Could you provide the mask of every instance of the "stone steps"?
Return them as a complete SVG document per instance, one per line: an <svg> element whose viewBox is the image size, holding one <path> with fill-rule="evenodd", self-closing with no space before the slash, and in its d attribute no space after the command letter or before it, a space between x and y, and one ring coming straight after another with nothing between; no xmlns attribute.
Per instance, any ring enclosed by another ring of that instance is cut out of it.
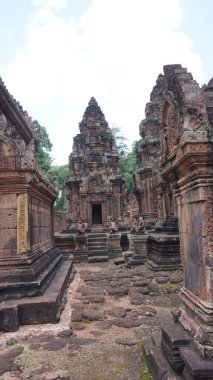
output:
<svg viewBox="0 0 213 380"><path fill-rule="evenodd" d="M107 240L103 242L99 241L88 241L88 247L92 247L90 248L95 247L93 248L100 246L106 246L107 244Z"/></svg>
<svg viewBox="0 0 213 380"><path fill-rule="evenodd" d="M156 332L151 336L147 336L142 339L142 343L144 352L147 362L147 363L152 374L154 379L159 380L157 379L168 380L180 380L183 378L175 373L171 368L168 362L162 352L161 347L161 332Z"/></svg>
<svg viewBox="0 0 213 380"><path fill-rule="evenodd" d="M105 246L104 248L101 247L97 249L92 249L88 251L89 253L89 255L100 254L98 253L106 255L108 254L108 250Z"/></svg>
<svg viewBox="0 0 213 380"><path fill-rule="evenodd" d="M108 256L90 256L88 259L89 264L90 263L99 262L107 262L108 260Z"/></svg>
<svg viewBox="0 0 213 380"><path fill-rule="evenodd" d="M107 234L105 233L93 233L88 235L88 262L93 262L108 261L108 243Z"/></svg>
<svg viewBox="0 0 213 380"><path fill-rule="evenodd" d="M26 282L18 281L16 283L12 282L6 282L6 281L2 284L0 286L1 300L6 300L18 298L22 297L37 296L42 294L48 286L58 269L61 265L63 261L63 256L56 251L55 249L51 249L50 251L46 253L47 260L45 260L46 267L45 270L41 270L38 263L34 264L39 267L34 269L36 273L36 269L41 272L35 280Z"/></svg>
<svg viewBox="0 0 213 380"><path fill-rule="evenodd" d="M0 311L1 330L6 331L16 331L20 325L30 324L57 323L60 317L60 314L64 307L66 297L65 292L67 285L72 278L72 258L64 260L51 282L42 295L31 297L25 297L18 300L10 300L1 302Z"/></svg>

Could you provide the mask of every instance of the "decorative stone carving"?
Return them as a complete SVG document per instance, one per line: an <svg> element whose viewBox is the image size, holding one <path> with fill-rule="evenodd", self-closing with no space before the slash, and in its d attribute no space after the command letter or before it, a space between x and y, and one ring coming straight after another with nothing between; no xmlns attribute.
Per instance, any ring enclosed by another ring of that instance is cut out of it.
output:
<svg viewBox="0 0 213 380"><path fill-rule="evenodd" d="M28 202L27 193L23 194L18 194L17 199L17 254L21 254L29 252L28 226Z"/></svg>

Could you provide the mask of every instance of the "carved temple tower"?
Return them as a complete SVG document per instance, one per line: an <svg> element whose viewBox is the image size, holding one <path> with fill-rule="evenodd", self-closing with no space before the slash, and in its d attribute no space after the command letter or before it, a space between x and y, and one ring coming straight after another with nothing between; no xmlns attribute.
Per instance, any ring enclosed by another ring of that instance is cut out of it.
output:
<svg viewBox="0 0 213 380"><path fill-rule="evenodd" d="M75 224L79 218L91 228L106 228L110 219L113 218L119 222L122 218L125 200L125 183L122 177L119 167L119 157L114 138L103 113L96 100L92 97L84 113L83 118L79 125L80 133L74 137L73 150L69 158L69 177L66 183L66 194L68 202L68 219Z"/></svg>

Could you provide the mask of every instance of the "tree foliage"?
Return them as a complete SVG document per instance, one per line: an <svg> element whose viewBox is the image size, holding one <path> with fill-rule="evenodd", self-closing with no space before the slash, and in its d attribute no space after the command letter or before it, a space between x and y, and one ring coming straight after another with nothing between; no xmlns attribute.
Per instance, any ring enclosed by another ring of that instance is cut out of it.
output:
<svg viewBox="0 0 213 380"><path fill-rule="evenodd" d="M111 126L111 131L115 139L117 149L121 159L122 159L127 155L128 151L127 138L121 135L121 131L119 127L113 126L112 128Z"/></svg>
<svg viewBox="0 0 213 380"><path fill-rule="evenodd" d="M49 136L47 132L45 127L41 126L37 120L32 121L32 128L34 132L35 136L36 146L36 159L37 163L41 166L42 169L50 171L52 163L52 159L49 152L50 152L52 148L52 144L50 141Z"/></svg>
<svg viewBox="0 0 213 380"><path fill-rule="evenodd" d="M116 145L121 159L120 162L121 171L124 178L126 182L127 190L128 195L131 191L133 186L133 174L136 164L136 153L137 141L134 141L132 145L132 149L130 152L127 143L127 139L123 136L121 135L121 131L119 127L112 126L111 130L115 139Z"/></svg>
<svg viewBox="0 0 213 380"><path fill-rule="evenodd" d="M136 165L136 150L134 144L133 145L132 151L127 154L121 161L121 170L125 180L126 181L127 191L128 195L131 191L133 186L133 173L135 169Z"/></svg>
<svg viewBox="0 0 213 380"><path fill-rule="evenodd" d="M56 201L55 200L54 210L57 211L63 209L65 201L64 189L64 185L66 177L67 177L69 172L69 167L67 163L66 165L62 165L52 166L51 169L51 175L54 180L58 180L57 181L59 185L59 195Z"/></svg>

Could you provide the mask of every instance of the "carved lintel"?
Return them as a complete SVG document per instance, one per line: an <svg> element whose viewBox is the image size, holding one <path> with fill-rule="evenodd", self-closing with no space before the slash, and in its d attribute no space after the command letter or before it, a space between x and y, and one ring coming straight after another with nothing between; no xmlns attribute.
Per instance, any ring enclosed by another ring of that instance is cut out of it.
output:
<svg viewBox="0 0 213 380"><path fill-rule="evenodd" d="M17 254L23 254L28 252L29 250L28 223L28 197L27 193L21 193L23 194L18 194L17 199Z"/></svg>

